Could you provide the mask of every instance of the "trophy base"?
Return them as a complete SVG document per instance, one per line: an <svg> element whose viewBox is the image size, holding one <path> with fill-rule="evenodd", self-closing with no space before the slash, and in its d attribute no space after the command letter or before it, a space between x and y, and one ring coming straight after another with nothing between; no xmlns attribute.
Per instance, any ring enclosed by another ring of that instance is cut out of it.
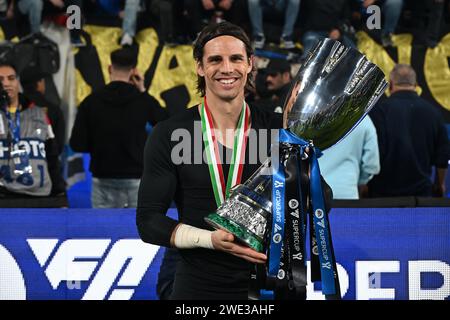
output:
<svg viewBox="0 0 450 320"><path fill-rule="evenodd" d="M205 218L205 221L217 229L221 229L231 233L237 237L241 241L248 246L258 252L262 252L264 247L261 241L256 238L256 237L246 230L237 224L230 220L225 219L221 216L216 213L212 213Z"/></svg>

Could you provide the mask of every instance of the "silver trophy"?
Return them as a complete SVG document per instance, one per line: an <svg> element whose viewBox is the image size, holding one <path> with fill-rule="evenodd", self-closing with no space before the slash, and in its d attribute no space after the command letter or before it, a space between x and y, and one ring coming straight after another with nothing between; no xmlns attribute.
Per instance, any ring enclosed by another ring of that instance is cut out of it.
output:
<svg viewBox="0 0 450 320"><path fill-rule="evenodd" d="M284 105L283 122L284 128L303 140L310 141L319 149L323 150L337 143L349 133L363 118L367 114L384 92L387 86L385 76L379 67L368 60L365 56L355 49L346 47L336 40L326 39L319 43L302 64L292 84ZM272 202L272 186L271 163L268 159L246 182L233 188L229 198L214 212L204 219L215 228L229 231L240 241L257 251L262 252L266 249L266 240L271 230Z"/></svg>

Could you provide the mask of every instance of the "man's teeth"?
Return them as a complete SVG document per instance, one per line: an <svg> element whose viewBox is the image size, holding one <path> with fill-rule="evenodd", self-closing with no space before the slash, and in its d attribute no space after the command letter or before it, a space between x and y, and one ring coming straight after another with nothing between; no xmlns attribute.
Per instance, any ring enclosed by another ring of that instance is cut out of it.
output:
<svg viewBox="0 0 450 320"><path fill-rule="evenodd" d="M227 84L231 84L235 82L235 79L222 79L218 81L222 82L220 83Z"/></svg>

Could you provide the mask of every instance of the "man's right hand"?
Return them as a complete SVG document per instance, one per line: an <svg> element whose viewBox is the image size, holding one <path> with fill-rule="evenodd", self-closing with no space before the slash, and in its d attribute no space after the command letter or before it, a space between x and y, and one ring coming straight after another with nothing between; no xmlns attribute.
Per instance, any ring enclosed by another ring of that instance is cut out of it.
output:
<svg viewBox="0 0 450 320"><path fill-rule="evenodd" d="M64 8L65 5L63 0L49 0L55 7L60 8Z"/></svg>
<svg viewBox="0 0 450 320"><path fill-rule="evenodd" d="M218 250L224 251L253 263L265 263L267 259L266 255L258 252L246 246L241 245L235 242L234 236L230 233L222 230L216 230L211 234L212 243L215 249Z"/></svg>
<svg viewBox="0 0 450 320"><path fill-rule="evenodd" d="M364 8L368 8L368 7L376 2L376 0L364 0L363 2L363 6Z"/></svg>
<svg viewBox="0 0 450 320"><path fill-rule="evenodd" d="M145 92L145 90L144 79L140 73L136 70L131 76L130 79L130 83L134 85L140 92Z"/></svg>
<svg viewBox="0 0 450 320"><path fill-rule="evenodd" d="M335 28L336 29L332 29L329 33L329 38L333 39L334 40L339 40L341 36L341 34L340 30Z"/></svg>
<svg viewBox="0 0 450 320"><path fill-rule="evenodd" d="M202 3L205 10L211 10L215 8L215 6L212 0L202 0Z"/></svg>
<svg viewBox="0 0 450 320"><path fill-rule="evenodd" d="M221 8L225 10L229 10L230 9L232 4L232 0L221 0L218 5Z"/></svg>

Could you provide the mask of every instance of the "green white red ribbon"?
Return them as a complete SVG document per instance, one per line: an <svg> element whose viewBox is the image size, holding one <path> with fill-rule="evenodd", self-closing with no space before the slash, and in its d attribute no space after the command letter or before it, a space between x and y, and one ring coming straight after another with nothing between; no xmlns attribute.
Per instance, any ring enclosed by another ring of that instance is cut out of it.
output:
<svg viewBox="0 0 450 320"><path fill-rule="evenodd" d="M216 202L218 207L228 198L231 188L240 183L242 175L243 166L247 141L250 125L250 111L248 105L244 102L234 137L233 151L228 176L227 183L225 183L219 152L216 135L214 129L212 117L207 104L206 97L201 107L200 114L201 118L203 139L204 141L210 175Z"/></svg>

